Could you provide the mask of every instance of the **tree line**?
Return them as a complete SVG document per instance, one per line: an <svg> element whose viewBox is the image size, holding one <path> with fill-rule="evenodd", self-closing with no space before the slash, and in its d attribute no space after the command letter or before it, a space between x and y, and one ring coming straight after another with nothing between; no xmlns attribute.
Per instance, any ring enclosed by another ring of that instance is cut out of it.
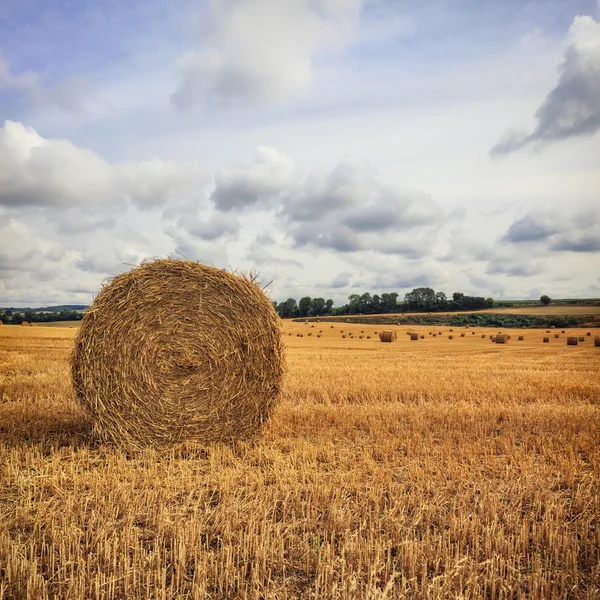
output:
<svg viewBox="0 0 600 600"><path fill-rule="evenodd" d="M449 299L444 292L435 292L431 287L419 287L406 294L403 301L398 299L400 295L394 292L379 294L365 293L361 295L355 294L349 296L347 304L335 308L331 299L304 297L297 302L293 297L281 302L273 302L275 309L282 318L298 318L328 315L363 314L382 314L402 312L428 312L474 310L494 307L494 300L490 298L471 296L456 292Z"/></svg>
<svg viewBox="0 0 600 600"><path fill-rule="evenodd" d="M15 324L19 325L25 321L30 323L35 322L75 321L83 318L83 312L72 310L63 310L59 312L37 312L29 310L22 312L12 310L0 311L0 321L6 324Z"/></svg>

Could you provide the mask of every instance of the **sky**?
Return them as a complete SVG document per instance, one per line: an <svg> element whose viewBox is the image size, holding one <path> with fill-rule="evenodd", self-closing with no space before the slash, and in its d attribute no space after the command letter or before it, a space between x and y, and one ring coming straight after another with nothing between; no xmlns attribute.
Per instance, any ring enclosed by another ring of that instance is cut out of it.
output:
<svg viewBox="0 0 600 600"><path fill-rule="evenodd" d="M106 280L149 257L183 257L230 270L258 272L274 301L305 296L331 298L340 305L355 293L405 292L420 286L499 299L600 297L600 1L590 0L285 0L3 0L0 4L0 306L35 306L66 303L89 304Z"/></svg>

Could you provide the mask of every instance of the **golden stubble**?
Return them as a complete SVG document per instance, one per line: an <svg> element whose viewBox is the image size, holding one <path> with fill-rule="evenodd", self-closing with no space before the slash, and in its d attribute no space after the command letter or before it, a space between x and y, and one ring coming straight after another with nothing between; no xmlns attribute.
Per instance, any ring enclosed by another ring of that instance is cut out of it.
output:
<svg viewBox="0 0 600 600"><path fill-rule="evenodd" d="M447 328L397 327L398 341L382 345L374 327L364 325L284 323L289 366L281 402L258 438L232 444L188 445L162 452L152 449L131 453L97 440L71 392L68 361L75 329L3 327L0 332L0 598L545 598L554 597L597 598L600 593L600 349L592 346L597 330L571 330L543 344L544 330L511 331L507 345L493 344L488 337L498 330L454 328L452 341ZM565 345L568 334L587 337L576 347ZM426 338L412 341L406 331L417 331Z"/></svg>

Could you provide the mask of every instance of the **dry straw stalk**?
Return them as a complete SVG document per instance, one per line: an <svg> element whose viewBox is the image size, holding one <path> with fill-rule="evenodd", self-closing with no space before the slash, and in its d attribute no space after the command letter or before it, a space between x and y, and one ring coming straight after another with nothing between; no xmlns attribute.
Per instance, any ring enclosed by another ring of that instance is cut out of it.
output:
<svg viewBox="0 0 600 600"><path fill-rule="evenodd" d="M240 276L187 260L161 259L145 262L126 273L117 276L100 291L81 322L71 359L71 370L77 398L92 418L96 432L105 440L133 447L158 446L189 440L203 442L249 437L265 421L278 399L283 373L283 353L279 317L253 276Z"/></svg>

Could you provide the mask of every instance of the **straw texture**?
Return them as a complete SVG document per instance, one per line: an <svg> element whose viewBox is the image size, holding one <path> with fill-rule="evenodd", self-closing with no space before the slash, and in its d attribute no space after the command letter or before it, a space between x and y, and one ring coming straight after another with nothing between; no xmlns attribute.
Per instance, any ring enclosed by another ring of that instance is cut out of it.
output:
<svg viewBox="0 0 600 600"><path fill-rule="evenodd" d="M162 259L146 262L126 273L117 276L101 290L82 320L71 359L72 377L77 398L91 415L97 433L105 440L134 447L159 446L186 441L208 442L248 437L263 423L278 400L284 361L279 320L270 301L251 277L240 276L187 260Z"/></svg>

